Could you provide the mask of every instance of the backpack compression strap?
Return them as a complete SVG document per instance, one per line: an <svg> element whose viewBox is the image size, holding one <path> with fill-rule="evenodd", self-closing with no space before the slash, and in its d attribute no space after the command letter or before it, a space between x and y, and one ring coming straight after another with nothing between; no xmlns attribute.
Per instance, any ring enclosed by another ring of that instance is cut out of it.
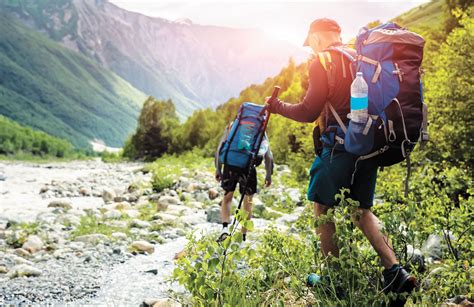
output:
<svg viewBox="0 0 474 307"><path fill-rule="evenodd" d="M317 119L316 124L322 127L321 123L325 122L324 129L327 124L327 107L329 109L344 133L348 130L340 117L332 105L330 101L332 96L334 92L336 80L335 72L335 65L332 59L330 51L337 51L340 55L343 78L347 78L346 63L345 65L344 58L348 58L351 62L355 60L354 56L347 51L343 48L336 47L332 47L327 49L327 51L319 52L318 57L321 64L325 70L327 74L328 84L328 97L326 105L323 113L324 119L320 118ZM350 73L352 79L354 76L352 65L349 65Z"/></svg>

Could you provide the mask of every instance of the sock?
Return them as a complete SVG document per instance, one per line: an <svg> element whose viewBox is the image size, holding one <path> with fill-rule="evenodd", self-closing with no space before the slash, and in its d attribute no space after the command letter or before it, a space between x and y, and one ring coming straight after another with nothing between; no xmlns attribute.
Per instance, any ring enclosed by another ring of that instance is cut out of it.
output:
<svg viewBox="0 0 474 307"><path fill-rule="evenodd" d="M246 234L243 234L243 241L246 241Z"/></svg>
<svg viewBox="0 0 474 307"><path fill-rule="evenodd" d="M223 228L227 228L229 223L225 222L222 223L223 227Z"/></svg>
<svg viewBox="0 0 474 307"><path fill-rule="evenodd" d="M401 266L399 265L401 264L395 264L389 269L385 269L385 272L390 273L397 271Z"/></svg>

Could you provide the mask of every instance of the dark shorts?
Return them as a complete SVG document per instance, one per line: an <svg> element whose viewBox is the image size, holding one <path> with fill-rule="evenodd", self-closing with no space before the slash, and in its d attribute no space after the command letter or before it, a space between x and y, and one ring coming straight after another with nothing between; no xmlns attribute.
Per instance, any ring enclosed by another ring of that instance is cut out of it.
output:
<svg viewBox="0 0 474 307"><path fill-rule="evenodd" d="M376 183L378 167L369 160L359 162L357 166L357 170L354 176L354 181L351 186L351 180L355 167L357 156L343 151L334 151L331 162L331 148L324 148L321 155L316 158L310 170L310 180L307 194L308 200L331 207L336 205L335 195L340 193L340 188L348 188L350 191L350 198L359 201L361 208L370 208L373 204L374 195Z"/></svg>
<svg viewBox="0 0 474 307"><path fill-rule="evenodd" d="M227 192L235 191L237 184L239 184L239 190L242 195L243 193L246 182L246 178L247 174L243 171L239 169L232 168L224 165L224 169L222 177L221 187ZM254 166L250 171L250 175L248 179L248 183L246 193L248 195L252 195L256 193L257 189L257 179L256 170Z"/></svg>

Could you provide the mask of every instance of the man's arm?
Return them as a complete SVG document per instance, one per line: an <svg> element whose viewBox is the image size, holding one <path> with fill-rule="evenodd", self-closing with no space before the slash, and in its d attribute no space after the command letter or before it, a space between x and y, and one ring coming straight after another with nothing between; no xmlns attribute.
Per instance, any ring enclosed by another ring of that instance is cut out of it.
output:
<svg viewBox="0 0 474 307"><path fill-rule="evenodd" d="M265 154L264 157L264 162L265 166L266 174L265 180L268 187L271 183L271 177L273 173L274 164L273 160L273 156L270 147Z"/></svg>
<svg viewBox="0 0 474 307"><path fill-rule="evenodd" d="M319 116L323 109L327 99L328 91L328 84L326 72L320 62L316 59L312 63L309 70L309 86L303 101L297 104L293 104L282 102L277 99L270 104L270 111L300 122L314 122Z"/></svg>

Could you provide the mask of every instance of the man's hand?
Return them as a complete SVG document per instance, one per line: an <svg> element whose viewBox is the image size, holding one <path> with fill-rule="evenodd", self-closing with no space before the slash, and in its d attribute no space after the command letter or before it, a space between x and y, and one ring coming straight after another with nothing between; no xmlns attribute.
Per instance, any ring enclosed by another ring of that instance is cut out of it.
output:
<svg viewBox="0 0 474 307"><path fill-rule="evenodd" d="M277 105L281 103L281 101L277 98L272 98L271 96L267 96L265 99L265 103L267 108L271 113L275 113L275 112Z"/></svg>
<svg viewBox="0 0 474 307"><path fill-rule="evenodd" d="M221 173L217 172L216 171L215 178L217 182L221 182L222 178L222 177Z"/></svg>
<svg viewBox="0 0 474 307"><path fill-rule="evenodd" d="M266 179L265 182L265 187L270 187L272 182L271 179Z"/></svg>

